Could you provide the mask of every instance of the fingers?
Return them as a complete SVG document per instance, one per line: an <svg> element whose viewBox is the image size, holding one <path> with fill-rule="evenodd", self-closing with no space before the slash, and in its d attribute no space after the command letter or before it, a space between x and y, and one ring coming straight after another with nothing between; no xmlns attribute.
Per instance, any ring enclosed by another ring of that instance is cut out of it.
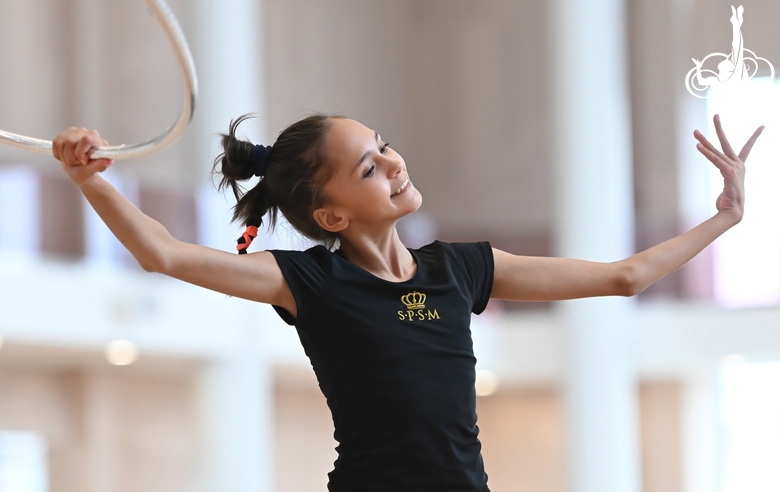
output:
<svg viewBox="0 0 780 492"><path fill-rule="evenodd" d="M89 131L84 128L79 128L71 127L64 131L55 138L52 144L52 152L55 158L68 165L87 165L90 161L90 154L98 147L107 145L106 141L100 137L97 131Z"/></svg>
<svg viewBox="0 0 780 492"><path fill-rule="evenodd" d="M102 172L106 170L108 167L112 165L114 161L111 159L99 159L95 160L93 160L90 164L94 163L97 168L97 172Z"/></svg>
<svg viewBox="0 0 780 492"><path fill-rule="evenodd" d="M701 144L697 144L697 149L709 160L722 172L726 172L730 167L729 163L725 160L723 158L721 154L714 151L704 145L700 143Z"/></svg>
<svg viewBox="0 0 780 492"><path fill-rule="evenodd" d="M55 138L52 143L52 153L55 159L59 161L61 160L59 154L59 147L58 143L57 138Z"/></svg>
<svg viewBox="0 0 780 492"><path fill-rule="evenodd" d="M730 145L724 131L723 131L719 115L716 114L713 119L715 126L716 132L719 140L724 154L733 159L738 159L736 154Z"/></svg>
<svg viewBox="0 0 780 492"><path fill-rule="evenodd" d="M759 127L749 139L743 147L738 156L734 151L729 142L722 127L719 115L715 115L714 120L716 132L724 152L719 151L714 145L707 140L702 133L697 130L694 132L694 136L704 148L706 148L709 152L718 156L727 163L736 163L733 161L740 161L743 165L751 151L753 146L758 138L764 130L764 126Z"/></svg>
<svg viewBox="0 0 780 492"><path fill-rule="evenodd" d="M75 157L81 164L85 165L89 163L89 153L96 145L92 137L88 134L83 136L77 143L75 147L74 152Z"/></svg>
<svg viewBox="0 0 780 492"><path fill-rule="evenodd" d="M739 158L743 163L746 161L749 154L754 144L763 131L765 127L763 125L758 128L746 143L743 147L739 154Z"/></svg>
<svg viewBox="0 0 780 492"><path fill-rule="evenodd" d="M52 152L55 158L61 162L65 162L65 147L67 143L69 136L75 131L80 130L74 127L70 127L62 132L53 139L52 146Z"/></svg>
<svg viewBox="0 0 780 492"><path fill-rule="evenodd" d="M82 129L71 128L62 137L59 143L60 146L59 157L62 163L69 165L81 164L75 156L75 147L79 140L73 140L74 136Z"/></svg>
<svg viewBox="0 0 780 492"><path fill-rule="evenodd" d="M113 160L107 159L96 159L98 160L93 160L89 162L86 166L87 170L92 170L89 168L94 168L94 172L102 172L106 170L113 162Z"/></svg>
<svg viewBox="0 0 780 492"><path fill-rule="evenodd" d="M710 142L707 139L699 130L694 131L694 137L701 143L696 147L702 146L706 149L711 153L719 157L722 161L727 161L728 158L723 154Z"/></svg>

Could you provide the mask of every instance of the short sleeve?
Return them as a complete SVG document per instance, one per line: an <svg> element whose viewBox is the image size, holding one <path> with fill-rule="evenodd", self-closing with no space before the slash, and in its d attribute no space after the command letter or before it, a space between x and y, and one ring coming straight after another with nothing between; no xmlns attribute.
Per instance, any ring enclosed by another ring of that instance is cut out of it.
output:
<svg viewBox="0 0 780 492"><path fill-rule="evenodd" d="M273 306L281 318L289 325L295 325L302 320L306 319L314 308L324 289L330 274L330 262L332 253L323 246L316 246L304 251L271 250L290 289L296 302L297 318L293 317L287 310L278 306Z"/></svg>
<svg viewBox="0 0 780 492"><path fill-rule="evenodd" d="M489 300L492 290L494 275L494 260L492 248L488 242L479 242L477 243L451 243L451 247L462 263L471 282L474 303L472 307L472 312L476 314L482 313L486 307Z"/></svg>

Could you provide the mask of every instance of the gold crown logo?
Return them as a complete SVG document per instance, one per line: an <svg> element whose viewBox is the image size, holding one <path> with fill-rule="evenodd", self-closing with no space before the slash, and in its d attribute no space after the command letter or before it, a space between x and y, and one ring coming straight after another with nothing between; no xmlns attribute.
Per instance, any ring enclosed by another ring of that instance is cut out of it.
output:
<svg viewBox="0 0 780 492"><path fill-rule="evenodd" d="M408 309L412 310L425 308L425 302L427 297L425 294L414 291L401 297L401 302L406 305Z"/></svg>

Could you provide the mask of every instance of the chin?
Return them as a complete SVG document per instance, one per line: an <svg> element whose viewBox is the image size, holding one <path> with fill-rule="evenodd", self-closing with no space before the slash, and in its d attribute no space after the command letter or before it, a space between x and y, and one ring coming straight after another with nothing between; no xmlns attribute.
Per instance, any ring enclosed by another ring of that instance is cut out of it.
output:
<svg viewBox="0 0 780 492"><path fill-rule="evenodd" d="M422 200L416 200L414 204L410 204L410 206L406 208L399 211L399 215L395 219L396 221L408 216L412 214L418 210L421 206Z"/></svg>
<svg viewBox="0 0 780 492"><path fill-rule="evenodd" d="M405 215L408 215L418 210L421 206L423 201L421 193L415 189L414 191L417 191L416 195L415 200L413 200L409 210Z"/></svg>

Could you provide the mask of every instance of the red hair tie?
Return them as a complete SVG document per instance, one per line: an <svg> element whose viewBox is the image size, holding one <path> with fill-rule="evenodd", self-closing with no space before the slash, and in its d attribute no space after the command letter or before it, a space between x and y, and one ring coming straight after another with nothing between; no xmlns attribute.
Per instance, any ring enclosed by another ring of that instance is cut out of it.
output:
<svg viewBox="0 0 780 492"><path fill-rule="evenodd" d="M249 247L252 242L258 235L258 227L250 225L246 229L242 235L237 241L236 249L238 250L238 254L245 254L247 253L246 249Z"/></svg>

